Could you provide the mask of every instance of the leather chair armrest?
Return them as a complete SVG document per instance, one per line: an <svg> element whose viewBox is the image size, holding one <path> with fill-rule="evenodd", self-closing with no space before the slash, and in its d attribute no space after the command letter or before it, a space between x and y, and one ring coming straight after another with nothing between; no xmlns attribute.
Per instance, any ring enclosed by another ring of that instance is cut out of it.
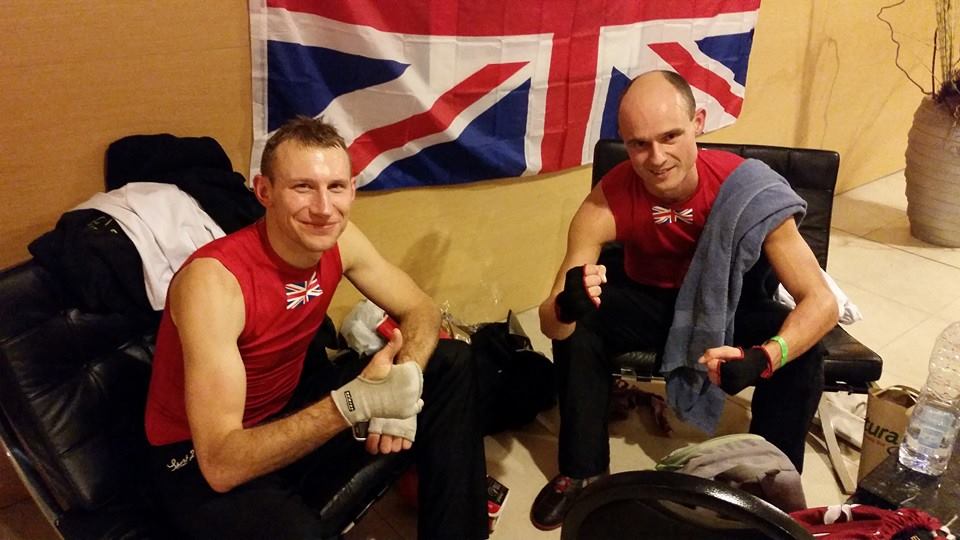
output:
<svg viewBox="0 0 960 540"><path fill-rule="evenodd" d="M866 392L869 384L879 379L882 372L882 360L879 355L858 341L843 328L837 324L823 339L822 343L826 350L826 354L824 358L824 369L826 386L825 391L844 390L858 392Z"/></svg>

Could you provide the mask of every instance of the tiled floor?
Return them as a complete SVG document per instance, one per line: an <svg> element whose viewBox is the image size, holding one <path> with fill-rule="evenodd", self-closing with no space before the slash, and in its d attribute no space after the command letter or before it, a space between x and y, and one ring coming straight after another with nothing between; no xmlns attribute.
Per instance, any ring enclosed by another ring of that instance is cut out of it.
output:
<svg viewBox="0 0 960 540"><path fill-rule="evenodd" d="M828 271L863 312L864 320L847 327L849 332L879 353L885 361L881 385L905 384L920 388L927 373L927 358L936 336L949 323L960 319L960 249L938 248L910 237L902 173L897 173L843 194L835 200ZM510 494L493 539L560 538L559 530L547 534L534 529L528 519L529 505L542 485L556 473L556 437L558 420L554 410L523 430L486 438L488 472L510 487ZM703 436L679 426L671 437L661 435L648 409L633 411L627 420L611 424L612 472L649 468L663 455ZM415 539L415 517L391 490L347 536L351 539ZM809 506L837 503L843 499L822 445L814 433L808 439L803 484ZM0 537L13 540L56 538L28 500L21 500L0 509ZM721 426L721 433L744 430L748 419L748 394L730 399ZM549 352L549 344L538 335L535 312L523 312L521 320L539 349ZM850 452L850 467L855 471L856 452ZM644 385L644 390L661 391L656 385Z"/></svg>

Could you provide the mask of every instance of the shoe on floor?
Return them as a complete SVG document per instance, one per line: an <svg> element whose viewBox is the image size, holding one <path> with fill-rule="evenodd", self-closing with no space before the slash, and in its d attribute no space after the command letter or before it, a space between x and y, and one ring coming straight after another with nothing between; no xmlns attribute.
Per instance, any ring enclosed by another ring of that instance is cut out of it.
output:
<svg viewBox="0 0 960 540"><path fill-rule="evenodd" d="M541 490L532 504L530 517L533 524L537 529L548 531L560 527L566 515L577 498L586 486L606 475L602 474L582 479L573 478L558 474L545 486Z"/></svg>

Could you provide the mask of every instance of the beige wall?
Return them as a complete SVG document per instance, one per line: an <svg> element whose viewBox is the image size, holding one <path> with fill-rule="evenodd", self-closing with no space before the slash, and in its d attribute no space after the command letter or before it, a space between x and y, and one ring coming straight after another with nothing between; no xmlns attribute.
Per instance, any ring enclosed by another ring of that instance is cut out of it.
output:
<svg viewBox="0 0 960 540"><path fill-rule="evenodd" d="M210 135L222 143L238 171L246 171L251 127L248 28L245 3L227 0L163 2L6 0L0 7L0 175L5 196L0 214L0 267L26 259L26 243L53 226L59 214L103 188L102 154L109 142L127 134L169 132L179 135ZM840 189L848 189L902 168L906 131L920 94L893 65L894 47L874 13L888 0L763 0L749 71L745 106L739 122L704 139L838 149L842 156ZM388 257L413 275L438 302L447 303L454 315L469 322L503 317L508 309L526 310L544 297L565 245L565 227L589 185L588 170L580 169L534 178L501 180L459 187L411 190L360 196L353 217ZM922 38L933 21L929 9L915 2L895 13L897 28ZM346 285L333 304L335 319L357 299ZM923 76L924 55L916 54L906 60Z"/></svg>
<svg viewBox="0 0 960 540"><path fill-rule="evenodd" d="M170 132L180 135L210 135L219 140L239 168L246 165L251 128L249 34L245 3L232 0L146 2L117 0L85 1L6 0L0 4L0 177L4 195L0 217L0 268L27 257L26 243L53 226L60 214L103 188L103 154L109 142L128 134Z"/></svg>

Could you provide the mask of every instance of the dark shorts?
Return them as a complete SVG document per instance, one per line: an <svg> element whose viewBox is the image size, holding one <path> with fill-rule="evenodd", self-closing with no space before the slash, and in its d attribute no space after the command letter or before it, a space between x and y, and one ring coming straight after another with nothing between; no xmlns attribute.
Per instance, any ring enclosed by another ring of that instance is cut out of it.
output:
<svg viewBox="0 0 960 540"><path fill-rule="evenodd" d="M424 408L418 416L417 439L411 451L384 456L371 456L347 429L303 458L286 467L236 487L225 493L216 493L202 476L190 441L151 448L149 463L153 489L170 523L188 537L241 539L252 538L314 539L338 537L343 521L355 518L351 515L322 520L323 507L366 466L377 460L416 460L419 479L418 532L421 538L486 538L487 532L485 464L477 407L476 376L469 348L461 342L441 341L424 372ZM367 363L363 358L344 364L319 363L306 373L283 415L303 408L356 376ZM363 482L350 486L354 496Z"/></svg>

